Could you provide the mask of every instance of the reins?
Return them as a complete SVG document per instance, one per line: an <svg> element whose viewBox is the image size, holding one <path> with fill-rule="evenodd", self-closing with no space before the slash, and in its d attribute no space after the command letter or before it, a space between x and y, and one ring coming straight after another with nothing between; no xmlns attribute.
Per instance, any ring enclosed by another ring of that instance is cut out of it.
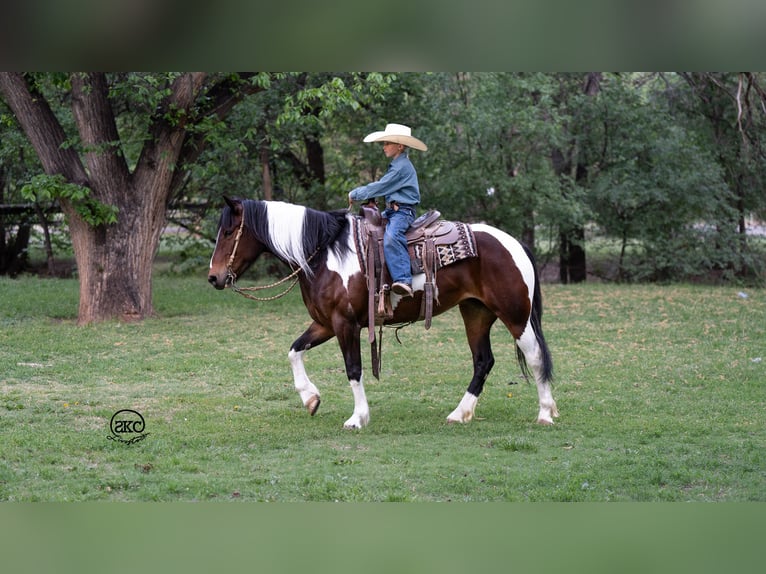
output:
<svg viewBox="0 0 766 574"><path fill-rule="evenodd" d="M278 281L268 285L245 287L240 287L235 284L236 275L229 270L229 276L230 280L229 284L233 291L249 299L259 301L270 301L278 299L288 294L295 286L299 280L297 276L302 270L300 267L288 276ZM280 285L290 280L293 279L292 283L282 292L276 295L268 297L260 297L250 294L249 292L269 289Z"/></svg>
<svg viewBox="0 0 766 574"><path fill-rule="evenodd" d="M239 228L236 235L233 249L227 263L227 282L233 291L249 299L263 302L275 300L285 296L295 287L299 280L298 276L303 269L299 267L286 277L268 285L245 287L240 287L236 285L236 274L233 272L232 267L240 240L243 233L245 219L243 214ZM250 294L249 292L261 291L276 287L285 283L293 279L292 283L282 292L276 295L268 297L260 297ZM318 252L318 250L306 259L306 263L309 263Z"/></svg>

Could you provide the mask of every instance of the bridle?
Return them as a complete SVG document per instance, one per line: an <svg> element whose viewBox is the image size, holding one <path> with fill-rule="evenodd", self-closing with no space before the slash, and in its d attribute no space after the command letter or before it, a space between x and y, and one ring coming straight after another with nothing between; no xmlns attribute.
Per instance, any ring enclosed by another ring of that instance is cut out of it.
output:
<svg viewBox="0 0 766 574"><path fill-rule="evenodd" d="M243 234L245 218L243 212L240 224L237 230L232 251L227 262L226 269L227 273L226 280L226 285L229 285L233 291L249 299L260 301L269 301L278 299L288 294L295 286L299 280L298 276L303 269L299 267L286 277L268 285L245 287L240 287L236 285L236 279L237 277L232 268L236 255L240 240ZM292 279L294 281L282 292L276 295L269 297L260 297L250 294L249 292L265 290L276 287ZM310 262L319 250L318 250L306 259L306 263Z"/></svg>
<svg viewBox="0 0 766 574"><path fill-rule="evenodd" d="M231 283L233 285L237 275L232 271L232 266L234 262L239 243L244 230L245 217L243 212L239 226L237 230L232 251L227 262L226 267L227 273L226 284Z"/></svg>

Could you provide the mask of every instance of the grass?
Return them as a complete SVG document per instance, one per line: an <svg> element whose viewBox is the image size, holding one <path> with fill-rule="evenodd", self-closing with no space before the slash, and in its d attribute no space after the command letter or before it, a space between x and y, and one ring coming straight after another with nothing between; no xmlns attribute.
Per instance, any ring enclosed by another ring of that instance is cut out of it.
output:
<svg viewBox="0 0 766 574"><path fill-rule="evenodd" d="M461 398L473 370L458 312L437 318L429 332L417 324L400 331L401 346L391 330L384 333L382 380L365 377L372 424L358 433L341 428L354 406L335 341L307 353L307 370L323 395L318 415L309 418L294 391L286 351L310 321L297 293L271 303L257 303L209 287L202 277L182 278L160 275L155 278L155 306L159 316L139 324L110 323L76 327L77 287L75 280L0 279L0 501L124 500L129 501L219 500L296 501L765 501L766 493L766 360L766 313L766 291L754 289L743 299L735 287L577 285L544 285L544 325L555 362L557 383L553 390L562 416L554 427L536 426L537 400L535 386L521 382L509 336L498 327L493 334L496 364L477 407L477 419L467 425L446 425L445 418ZM111 415L126 407L140 411L150 434L140 443L126 445L107 440Z"/></svg>

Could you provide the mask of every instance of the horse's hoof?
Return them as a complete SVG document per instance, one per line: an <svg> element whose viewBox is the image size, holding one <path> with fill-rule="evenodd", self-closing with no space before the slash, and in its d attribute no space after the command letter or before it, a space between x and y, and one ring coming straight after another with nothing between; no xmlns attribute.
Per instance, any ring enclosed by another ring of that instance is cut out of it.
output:
<svg viewBox="0 0 766 574"><path fill-rule="evenodd" d="M369 422L369 415L357 415L355 414L344 423L344 429L356 430L364 428Z"/></svg>
<svg viewBox="0 0 766 574"><path fill-rule="evenodd" d="M537 424L549 426L554 425L554 421L546 419L540 418L537 419Z"/></svg>
<svg viewBox="0 0 766 574"><path fill-rule="evenodd" d="M446 420L447 424L465 424L469 423L472 419L473 418L472 414L466 416L465 415L461 418L456 418L448 417Z"/></svg>
<svg viewBox="0 0 766 574"><path fill-rule="evenodd" d="M473 419L478 397L470 393L466 392L456 409L449 414L447 418L447 423L459 423L463 424L468 423Z"/></svg>
<svg viewBox="0 0 766 574"><path fill-rule="evenodd" d="M313 395L306 404L306 408L311 416L314 416L320 405L321 401L319 396Z"/></svg>

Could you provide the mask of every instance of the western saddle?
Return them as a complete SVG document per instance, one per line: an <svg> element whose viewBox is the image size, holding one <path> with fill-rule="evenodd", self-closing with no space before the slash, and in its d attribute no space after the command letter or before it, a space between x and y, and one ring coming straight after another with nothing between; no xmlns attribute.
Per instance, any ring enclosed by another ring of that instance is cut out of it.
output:
<svg viewBox="0 0 766 574"><path fill-rule="evenodd" d="M442 220L440 211L430 210L416 219L406 232L408 249L413 274L424 274L425 278L419 318L424 320L425 328L430 329L435 299L439 300L435 289L436 274L441 267L465 258L478 256L472 230L467 224ZM393 317L393 309L391 301L391 277L385 262L383 239L387 222L374 205L362 205L359 216L355 220L355 231L354 236L361 267L366 277L368 292L368 339L371 345L373 375L378 379L380 364L380 348L382 344L382 324ZM376 349L375 325L379 326L379 336Z"/></svg>

